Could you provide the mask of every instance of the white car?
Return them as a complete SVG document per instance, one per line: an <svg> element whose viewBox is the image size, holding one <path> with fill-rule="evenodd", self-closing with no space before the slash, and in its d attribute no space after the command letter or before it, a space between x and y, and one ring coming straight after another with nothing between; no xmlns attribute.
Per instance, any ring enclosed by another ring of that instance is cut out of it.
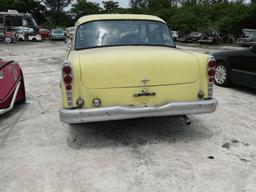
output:
<svg viewBox="0 0 256 192"><path fill-rule="evenodd" d="M25 34L23 33L17 33L17 38L15 38L19 41L25 41Z"/></svg>
<svg viewBox="0 0 256 192"><path fill-rule="evenodd" d="M179 31L171 31L172 37L175 39L179 38Z"/></svg>
<svg viewBox="0 0 256 192"><path fill-rule="evenodd" d="M16 28L17 33L21 33L30 34L34 33L34 29L32 28L21 26Z"/></svg>
<svg viewBox="0 0 256 192"><path fill-rule="evenodd" d="M32 42L41 41L42 40L42 36L38 34L36 35L29 35L28 38L29 41L34 41Z"/></svg>

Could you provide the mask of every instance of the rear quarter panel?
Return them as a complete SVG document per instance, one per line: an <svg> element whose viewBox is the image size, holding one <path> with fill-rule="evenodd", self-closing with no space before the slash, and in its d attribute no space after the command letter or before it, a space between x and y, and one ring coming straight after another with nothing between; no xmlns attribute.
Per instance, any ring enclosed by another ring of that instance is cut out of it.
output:
<svg viewBox="0 0 256 192"><path fill-rule="evenodd" d="M7 62L3 61L0 61L0 100L0 108L4 108L8 106L9 104L7 101L8 99L9 101L12 96L13 92L19 80L21 80L21 76L22 76L20 67L19 66L17 63L13 62L4 66L5 67L1 67L2 66Z"/></svg>

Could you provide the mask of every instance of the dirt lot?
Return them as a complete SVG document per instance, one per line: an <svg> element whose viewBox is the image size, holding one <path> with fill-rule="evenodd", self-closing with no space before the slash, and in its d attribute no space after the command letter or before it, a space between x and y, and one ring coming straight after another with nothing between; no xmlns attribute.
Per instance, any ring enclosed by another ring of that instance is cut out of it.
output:
<svg viewBox="0 0 256 192"><path fill-rule="evenodd" d="M63 42L45 42L41 43L21 43L9 45L0 44L0 58L17 60L22 66L25 78L28 99L27 103L16 107L12 112L0 117L0 192L91 192L95 191L114 192L132 191L145 192L169 191L178 192L256 192L256 91L234 87L226 89L226 88L215 87L215 97L220 101L217 111L212 114L190 116L192 124L187 126L182 119L175 117L152 118L99 123L71 126L59 122L58 111L60 104L60 92L59 87L60 69L65 53L65 47ZM210 51L202 48L181 47L185 49L203 52Z"/></svg>

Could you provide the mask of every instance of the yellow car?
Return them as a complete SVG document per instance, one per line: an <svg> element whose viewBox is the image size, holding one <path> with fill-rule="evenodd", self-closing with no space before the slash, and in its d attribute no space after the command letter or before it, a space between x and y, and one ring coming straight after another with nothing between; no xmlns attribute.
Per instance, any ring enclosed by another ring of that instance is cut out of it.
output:
<svg viewBox="0 0 256 192"><path fill-rule="evenodd" d="M108 14L104 15L93 15L80 18L75 25L75 34L72 41L72 44L62 68L61 86L62 98L62 107L60 110L60 117L61 121L70 124L146 117L157 116L171 116L191 114L209 113L215 111L217 104L217 100L212 97L212 92L216 63L213 57L207 55L180 50L175 45L165 21L158 17L147 15L123 14Z"/></svg>

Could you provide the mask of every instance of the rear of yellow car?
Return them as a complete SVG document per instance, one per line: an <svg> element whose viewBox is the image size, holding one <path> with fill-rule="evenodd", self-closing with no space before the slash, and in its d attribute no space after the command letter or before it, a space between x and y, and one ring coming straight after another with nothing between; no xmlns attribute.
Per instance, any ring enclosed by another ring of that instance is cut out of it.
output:
<svg viewBox="0 0 256 192"><path fill-rule="evenodd" d="M212 96L213 77L215 72L215 60L204 54L197 54L183 51L173 47L163 46L147 46L142 44L138 45L107 46L103 46L99 48L79 49L74 49L70 51L64 64L62 70L62 79L61 83L62 99L62 108L60 112L61 121L71 124L90 122L124 119L157 116L165 116L206 113L215 111L217 102Z"/></svg>

